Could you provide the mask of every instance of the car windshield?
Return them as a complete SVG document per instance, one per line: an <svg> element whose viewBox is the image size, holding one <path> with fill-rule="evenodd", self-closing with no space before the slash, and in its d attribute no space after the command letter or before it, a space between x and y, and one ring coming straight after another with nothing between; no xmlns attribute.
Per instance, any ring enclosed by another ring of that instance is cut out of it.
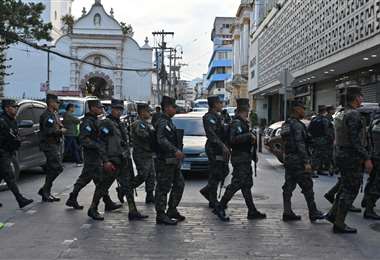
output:
<svg viewBox="0 0 380 260"><path fill-rule="evenodd" d="M206 101L196 101L196 103L194 105L195 108L208 108L208 102Z"/></svg>
<svg viewBox="0 0 380 260"><path fill-rule="evenodd" d="M84 102L76 100L61 100L61 102L59 108L59 114L62 115L66 112L66 108L69 103L70 105L70 103L74 105L75 110L73 114L75 117L79 117L84 116L85 113Z"/></svg>
<svg viewBox="0 0 380 260"><path fill-rule="evenodd" d="M184 129L184 132L185 136L205 136L205 132L204 130L202 118L183 118L177 117L179 118L173 118L173 121L175 125L178 129Z"/></svg>

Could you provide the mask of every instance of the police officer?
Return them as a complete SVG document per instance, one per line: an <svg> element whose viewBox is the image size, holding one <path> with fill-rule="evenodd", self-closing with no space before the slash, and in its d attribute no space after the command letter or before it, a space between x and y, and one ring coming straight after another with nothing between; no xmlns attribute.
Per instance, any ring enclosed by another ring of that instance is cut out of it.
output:
<svg viewBox="0 0 380 260"><path fill-rule="evenodd" d="M47 202L57 202L61 200L51 194L51 189L54 181L63 171L61 152L62 137L66 130L61 123L59 119L58 113L59 105L58 96L51 94L47 94L46 100L47 108L44 113L40 117L40 148L44 153L47 160L46 165L44 169L46 174L46 178L45 183L38 193L42 197L42 201Z"/></svg>
<svg viewBox="0 0 380 260"><path fill-rule="evenodd" d="M332 152L334 141L334 127L331 121L327 117L327 110L326 106L322 105L318 109L318 115L311 120L309 127L309 132L312 138L312 145L313 149L312 158L312 164L315 174L324 175L328 175L327 171L331 171L332 161Z"/></svg>
<svg viewBox="0 0 380 260"><path fill-rule="evenodd" d="M185 217L180 214L177 209L182 197L184 189L184 178L181 172L180 167L181 160L185 157L181 150L183 136L176 128L171 118L176 114L176 108L175 99L165 96L163 96L161 105L163 112L157 123L157 132L158 154L157 152L158 161L157 184L155 197L156 201L156 223L166 225L175 225L179 222L185 220ZM167 196L170 191L169 202L167 202ZM168 203L168 209L166 210Z"/></svg>
<svg viewBox="0 0 380 260"><path fill-rule="evenodd" d="M138 174L134 179L133 188L135 189L145 182L146 198L146 204L155 203L154 195L155 181L155 172L154 161L156 145L156 135L155 130L153 126L149 121L151 117L148 104L138 104L138 112L139 118L132 125L133 154L133 158L137 168Z"/></svg>
<svg viewBox="0 0 380 260"><path fill-rule="evenodd" d="M130 148L128 143L127 132L120 119L124 109L124 101L113 99L111 103L112 110L110 115L106 119L101 122L99 130L100 138L100 143L105 153L103 160L103 170L101 174L101 179L95 190L90 208L87 215L95 220L104 220L104 217L99 214L98 210L98 206L100 199L108 194L108 190L116 179L117 179L121 186L123 193L126 194L129 210L128 216L129 220L140 220L149 217L139 213L136 207L133 195L133 189L131 189L131 184L134 177L130 158Z"/></svg>
<svg viewBox="0 0 380 260"><path fill-rule="evenodd" d="M66 203L67 206L81 211L84 207L78 204L77 198L80 191L92 181L97 185L99 184L102 173L102 164L106 159L106 152L101 145L99 134L100 121L97 117L103 113L103 106L99 100L89 100L88 103L89 107L89 111L85 116L80 126L80 142L83 150L84 162L84 166L81 174L78 178L74 185L74 187ZM121 207L122 205L114 203L111 199L108 193L103 196L103 200L105 204L105 211L112 211Z"/></svg>
<svg viewBox="0 0 380 260"><path fill-rule="evenodd" d="M372 153L372 160L374 165L374 169L368 178L367 183L365 189L365 193L364 197L362 201L362 205L365 209L364 216L367 219L380 220L380 216L374 211L374 208L378 199L380 198L380 115L379 110L370 124L369 133L369 137L370 145Z"/></svg>
<svg viewBox="0 0 380 260"><path fill-rule="evenodd" d="M220 114L223 109L223 103L218 96L210 96L208 99L209 111L203 117L203 125L207 136L207 140L205 149L208 157L209 169L209 173L208 184L199 191L209 202L209 206L214 209L214 213L223 221L228 221L228 218L225 213L224 209L217 200L217 195L218 185L224 182L225 179L229 172L227 172L230 155L230 151L227 145L227 138L223 120Z"/></svg>
<svg viewBox="0 0 380 260"><path fill-rule="evenodd" d="M11 166L12 158L15 154L15 153L19 148L21 143L18 134L18 128L16 120L15 120L17 112L18 107L15 100L7 99L3 99L1 103L2 108L3 112L0 116L0 181L4 179L8 187L14 195L21 209L33 202L33 200L25 198L20 192L16 183L15 177Z"/></svg>
<svg viewBox="0 0 380 260"><path fill-rule="evenodd" d="M298 101L293 101L291 115L285 122L282 127L281 135L284 143L285 161L285 182L282 188L283 190L283 202L284 206L283 221L296 221L301 220L301 216L297 215L292 211L291 202L292 194L298 184L300 187L307 203L309 214L309 219L313 222L319 219L324 219L324 214L317 209L314 196L312 174L311 159L309 149L309 135L306 127L301 120L305 115L305 109L303 104Z"/></svg>
<svg viewBox="0 0 380 260"><path fill-rule="evenodd" d="M360 107L363 100L363 96L360 88L348 88L346 95L347 102L343 113L339 114L335 119L337 153L336 158L336 162L341 174L341 184L333 205L328 215L328 220L334 224L333 233L356 233L357 230L346 225L345 220L348 210L357 196L362 182L363 175L361 170L363 163L365 168L368 173L372 173L373 165L366 147L365 136L366 138L366 126L359 113L356 109Z"/></svg>
<svg viewBox="0 0 380 260"><path fill-rule="evenodd" d="M257 210L253 201L251 190L253 186L253 182L252 159L257 163L257 155L255 147L256 143L256 136L250 131L248 118L249 112L249 99L242 98L237 100L237 114L234 120L232 121L230 129L230 143L232 151L231 154L231 161L234 169L233 170L231 184L227 186L226 190L221 200L221 205L225 208L236 192L241 190L248 209L247 219L263 219L267 216Z"/></svg>

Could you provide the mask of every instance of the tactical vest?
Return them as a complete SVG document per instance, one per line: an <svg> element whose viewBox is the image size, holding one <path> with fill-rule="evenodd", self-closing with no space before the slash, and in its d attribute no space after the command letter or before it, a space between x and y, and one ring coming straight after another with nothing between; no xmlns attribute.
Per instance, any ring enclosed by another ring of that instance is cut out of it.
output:
<svg viewBox="0 0 380 260"><path fill-rule="evenodd" d="M335 118L335 127L336 145L339 147L350 147L352 146L351 141L349 135L348 129L346 125L346 114L353 112L352 109L348 109L343 111L339 112ZM361 145L366 146L367 146L367 139L366 132L365 121L362 117L361 120L362 125L361 129L360 136Z"/></svg>
<svg viewBox="0 0 380 260"><path fill-rule="evenodd" d="M238 152L251 153L252 145L252 143L250 142L245 142L247 143L237 144L231 145L231 147L233 152ZM240 121L240 122L241 132L238 134L246 134L249 132L249 128L248 124L245 123L238 119L235 119Z"/></svg>
<svg viewBox="0 0 380 260"><path fill-rule="evenodd" d="M372 126L370 130L371 132L373 151L374 155L379 156L380 156L380 119L376 119L372 124Z"/></svg>

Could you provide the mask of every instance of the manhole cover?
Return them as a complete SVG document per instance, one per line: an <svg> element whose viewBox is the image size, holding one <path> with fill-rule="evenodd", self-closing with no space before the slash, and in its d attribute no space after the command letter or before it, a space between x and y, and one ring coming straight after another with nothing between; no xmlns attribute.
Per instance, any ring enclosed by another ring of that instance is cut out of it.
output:
<svg viewBox="0 0 380 260"><path fill-rule="evenodd" d="M269 196L267 196L260 194L253 194L253 199L256 201L268 200L269 198ZM244 198L242 194L240 192L239 194L235 194L234 199L240 199L244 200Z"/></svg>
<svg viewBox="0 0 380 260"><path fill-rule="evenodd" d="M374 224L370 224L369 227L373 230L377 232L380 232L380 223L376 223Z"/></svg>

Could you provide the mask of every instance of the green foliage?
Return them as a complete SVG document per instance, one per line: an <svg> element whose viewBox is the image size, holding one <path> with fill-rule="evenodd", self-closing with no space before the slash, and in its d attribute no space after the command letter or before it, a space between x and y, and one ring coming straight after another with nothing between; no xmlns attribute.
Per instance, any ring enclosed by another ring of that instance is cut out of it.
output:
<svg viewBox="0 0 380 260"><path fill-rule="evenodd" d="M122 28L123 34L127 36L133 37L134 35L133 27L129 24L128 26L126 23L122 22L120 24Z"/></svg>
<svg viewBox="0 0 380 260"><path fill-rule="evenodd" d="M75 20L74 16L68 14L64 16L61 19L65 26L67 26L67 28L66 29L68 34L72 34L73 32L73 28L75 21Z"/></svg>

